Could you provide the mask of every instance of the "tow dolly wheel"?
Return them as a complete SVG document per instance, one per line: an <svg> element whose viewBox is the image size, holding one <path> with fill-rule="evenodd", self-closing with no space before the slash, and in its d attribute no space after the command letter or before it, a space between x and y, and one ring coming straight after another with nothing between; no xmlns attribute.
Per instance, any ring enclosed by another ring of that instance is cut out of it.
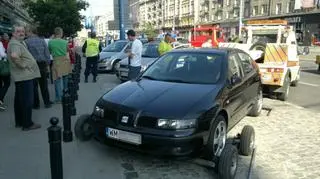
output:
<svg viewBox="0 0 320 179"><path fill-rule="evenodd" d="M90 125L91 115L87 114L83 115L82 115L77 119L74 130L75 132L75 136L81 141L87 141L91 139L93 135L93 129L91 123Z"/></svg>
<svg viewBox="0 0 320 179"><path fill-rule="evenodd" d="M229 144L227 145L226 145L220 156L218 166L218 173L220 178L223 179L234 179L237 171L238 165L238 151L236 147L230 144Z"/></svg>
<svg viewBox="0 0 320 179"><path fill-rule="evenodd" d="M248 125L246 125L242 130L240 137L240 145L239 150L241 155L248 156L252 153L254 147L255 141L255 132L253 127Z"/></svg>

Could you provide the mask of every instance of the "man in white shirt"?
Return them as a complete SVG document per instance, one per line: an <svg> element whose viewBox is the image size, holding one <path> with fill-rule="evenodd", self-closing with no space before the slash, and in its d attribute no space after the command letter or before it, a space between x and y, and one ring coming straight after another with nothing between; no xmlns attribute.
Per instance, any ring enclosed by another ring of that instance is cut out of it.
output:
<svg viewBox="0 0 320 179"><path fill-rule="evenodd" d="M136 34L135 31L131 30L130 29L127 33L128 39L133 42L132 43L131 47L131 51L126 54L128 54L129 62L129 71L128 76L129 80L132 80L137 78L141 70L141 62L143 46L141 41L136 38Z"/></svg>

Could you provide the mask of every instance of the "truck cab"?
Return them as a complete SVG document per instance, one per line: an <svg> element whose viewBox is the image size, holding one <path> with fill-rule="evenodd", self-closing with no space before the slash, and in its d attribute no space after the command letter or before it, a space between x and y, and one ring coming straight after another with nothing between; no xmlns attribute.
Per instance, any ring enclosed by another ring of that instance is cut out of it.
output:
<svg viewBox="0 0 320 179"><path fill-rule="evenodd" d="M201 45L207 41L207 39L211 39L212 41L212 46L214 47L218 47L218 45L220 42L224 42L224 36L222 32L222 29L217 26L211 26L213 27L207 26L209 27L203 27L193 28L191 31L191 38L190 42L192 47L194 47L199 48L203 46Z"/></svg>
<svg viewBox="0 0 320 179"><path fill-rule="evenodd" d="M288 25L287 21L283 20L254 20L252 21L248 21L242 29L241 44L231 43L221 43L219 47L232 47L241 49L248 52L258 65L261 79L265 93L274 94L281 100L286 101L289 95L290 86L296 86L300 78L300 70L298 48L295 32L292 26Z"/></svg>

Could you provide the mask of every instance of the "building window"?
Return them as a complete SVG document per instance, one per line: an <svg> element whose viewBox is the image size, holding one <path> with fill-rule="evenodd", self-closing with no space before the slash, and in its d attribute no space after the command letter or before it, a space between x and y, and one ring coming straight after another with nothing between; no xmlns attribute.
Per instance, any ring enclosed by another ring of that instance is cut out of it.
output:
<svg viewBox="0 0 320 179"><path fill-rule="evenodd" d="M229 19L229 12L226 12L226 14L225 18L228 19Z"/></svg>
<svg viewBox="0 0 320 179"><path fill-rule="evenodd" d="M287 3L287 8L286 12L288 13L292 13L294 11L295 1L293 0L289 0L291 1Z"/></svg>
<svg viewBox="0 0 320 179"><path fill-rule="evenodd" d="M262 16L263 15L267 14L268 8L269 7L265 4L266 5L262 5L261 12Z"/></svg>
<svg viewBox="0 0 320 179"><path fill-rule="evenodd" d="M233 16L235 17L239 17L239 9L235 9L234 12Z"/></svg>
<svg viewBox="0 0 320 179"><path fill-rule="evenodd" d="M258 6L254 6L253 8L252 15L254 16L258 15Z"/></svg>
<svg viewBox="0 0 320 179"><path fill-rule="evenodd" d="M226 0L226 5L229 6L230 4L230 0Z"/></svg>
<svg viewBox="0 0 320 179"><path fill-rule="evenodd" d="M249 2L245 2L244 5L244 17L249 17L250 15L250 3Z"/></svg>
<svg viewBox="0 0 320 179"><path fill-rule="evenodd" d="M281 14L282 10L282 4L281 3L277 3L276 6L276 15Z"/></svg>

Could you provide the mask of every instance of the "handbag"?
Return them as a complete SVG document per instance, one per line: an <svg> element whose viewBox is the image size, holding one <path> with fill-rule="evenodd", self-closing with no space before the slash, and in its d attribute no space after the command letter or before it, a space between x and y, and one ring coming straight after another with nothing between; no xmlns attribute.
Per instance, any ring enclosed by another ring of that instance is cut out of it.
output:
<svg viewBox="0 0 320 179"><path fill-rule="evenodd" d="M5 76L10 75L10 68L8 60L5 59L1 59L0 62L0 76Z"/></svg>

